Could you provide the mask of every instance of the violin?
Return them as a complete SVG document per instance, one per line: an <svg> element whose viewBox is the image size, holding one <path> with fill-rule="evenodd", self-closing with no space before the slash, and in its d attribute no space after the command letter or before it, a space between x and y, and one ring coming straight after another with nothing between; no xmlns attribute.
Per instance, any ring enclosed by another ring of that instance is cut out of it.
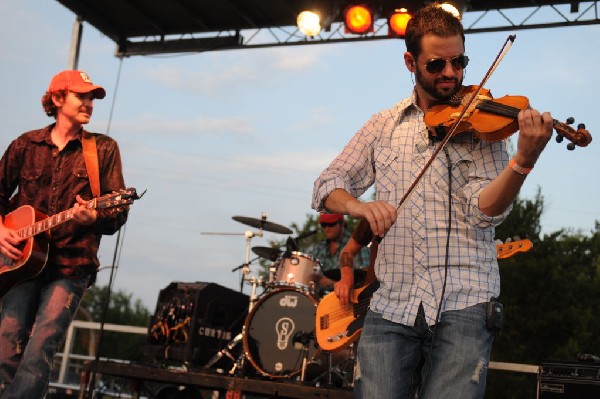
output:
<svg viewBox="0 0 600 399"><path fill-rule="evenodd" d="M521 110L529 108L529 100L523 96L506 96L496 99L491 96L490 91L483 87L515 40L516 35L509 35L495 59L478 86L463 86L447 103L434 105L425 113L424 120L432 137L438 139L440 143L433 152L431 156L398 203L397 210L401 207L439 153L451 138L460 134L467 133L473 134L482 140L491 142L505 139L518 130L518 115ZM556 141L560 143L566 137L570 142L566 148L573 151L578 146L585 147L592 141L591 133L585 129L585 124L579 124L576 131L570 125L575 122L573 118L568 118L565 124L553 119L553 128L557 132ZM374 243L380 243L384 237L377 236L369 243L368 248Z"/></svg>
<svg viewBox="0 0 600 399"><path fill-rule="evenodd" d="M425 114L424 121L433 137L443 137L457 121L464 110L464 115L458 122L458 126L452 130L456 134L469 132L474 134L482 140L490 142L503 140L518 131L518 113L522 110L530 107L528 98L523 96L506 96L494 99L491 95L489 90L475 86L464 86L446 103L432 106ZM585 147L591 142L592 136L582 123L577 126L577 130L570 126L575 120L569 117L565 123L553 119L553 127L557 133L556 141L560 143L565 137L571 142L566 146L570 150L574 150L576 146ZM470 99L477 90L479 90L478 96L466 105L466 99ZM464 109L468 105L468 109Z"/></svg>

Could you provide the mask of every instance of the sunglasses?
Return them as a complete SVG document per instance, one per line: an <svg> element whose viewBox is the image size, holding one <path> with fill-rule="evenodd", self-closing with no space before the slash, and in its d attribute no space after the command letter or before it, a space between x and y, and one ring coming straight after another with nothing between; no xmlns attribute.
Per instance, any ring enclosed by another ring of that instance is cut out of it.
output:
<svg viewBox="0 0 600 399"><path fill-rule="evenodd" d="M452 66L455 70L460 70L465 68L468 64L469 60L468 56L464 55L460 55L447 59L442 58L432 59L426 62L425 68L428 72L433 74L441 72L445 67L447 62L450 62Z"/></svg>
<svg viewBox="0 0 600 399"><path fill-rule="evenodd" d="M328 227L332 227L338 224L338 222L332 222L330 223L322 222L320 223L321 227L325 228Z"/></svg>

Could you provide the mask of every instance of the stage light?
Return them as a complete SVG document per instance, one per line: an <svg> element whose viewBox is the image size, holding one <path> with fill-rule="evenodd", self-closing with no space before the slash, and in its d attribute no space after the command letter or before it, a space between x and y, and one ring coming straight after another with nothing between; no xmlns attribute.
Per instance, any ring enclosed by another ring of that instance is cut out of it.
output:
<svg viewBox="0 0 600 399"><path fill-rule="evenodd" d="M458 0L455 0L451 1L447 1L440 4L440 7L448 12L449 12L455 16L456 18L460 19L462 18L462 14L464 13L466 9L466 5L465 1Z"/></svg>
<svg viewBox="0 0 600 399"><path fill-rule="evenodd" d="M373 15L371 10L366 4L354 4L346 8L344 16L344 22L346 33L363 34L369 32L373 32Z"/></svg>
<svg viewBox="0 0 600 399"><path fill-rule="evenodd" d="M406 27L408 22L412 17L406 8L401 8L393 11L393 13L389 16L388 21L388 36L393 37L405 37Z"/></svg>
<svg viewBox="0 0 600 399"><path fill-rule="evenodd" d="M303 11L297 15L297 27L304 35L312 37L317 35L321 32L320 18L319 14L315 12L311 11Z"/></svg>

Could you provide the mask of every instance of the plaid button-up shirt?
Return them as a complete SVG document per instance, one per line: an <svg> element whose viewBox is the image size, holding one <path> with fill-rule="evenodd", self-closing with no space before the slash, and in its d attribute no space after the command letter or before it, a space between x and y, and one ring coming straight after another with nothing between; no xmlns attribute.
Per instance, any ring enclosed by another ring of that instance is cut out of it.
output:
<svg viewBox="0 0 600 399"><path fill-rule="evenodd" d="M440 301L442 301L442 311L462 309L486 301L500 293L500 282L494 237L495 227L509 214L510 208L500 215L489 218L479 210L478 201L481 190L508 165L508 155L505 142L492 143L480 141L468 134L462 134L451 139L438 155L402 206L398 210L398 219L379 246L375 269L380 287L371 300L371 309L381 314L386 319L406 325L413 325L421 302L423 304L427 323L433 326ZM396 206L428 161L439 143L430 140L423 119L423 112L417 107L414 92L412 96L373 116L355 135L342 151L321 174L315 182L312 207L319 212L324 211L324 201L333 190L340 188L359 198L374 183L377 198ZM443 288L447 254L448 273L444 298L440 298ZM450 234L448 252L446 248L449 228ZM451 168L451 185L449 185L449 168ZM448 199L451 189L451 207Z"/></svg>

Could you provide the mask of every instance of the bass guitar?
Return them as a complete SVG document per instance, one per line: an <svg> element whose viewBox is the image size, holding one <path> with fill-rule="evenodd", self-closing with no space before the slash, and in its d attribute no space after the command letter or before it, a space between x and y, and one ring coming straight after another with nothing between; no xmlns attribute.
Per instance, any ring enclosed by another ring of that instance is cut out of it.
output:
<svg viewBox="0 0 600 399"><path fill-rule="evenodd" d="M315 336L318 344L321 349L331 352L345 348L357 340L360 336L367 311L372 295L379 287L379 282L376 280L354 291L350 302L347 306L342 306L336 294L332 292L323 297L317 306ZM525 239L496 244L497 254L499 259L507 258L519 252L529 251L533 245L529 239Z"/></svg>
<svg viewBox="0 0 600 399"><path fill-rule="evenodd" d="M28 205L23 205L4 217L4 225L16 231L19 237L23 239L19 245L22 255L19 259L15 260L10 259L0 253L0 299L14 286L23 281L34 277L42 271L47 261L49 245L47 234L41 234L59 225L72 219L74 211L74 207L49 217ZM134 188L128 188L87 201L85 206L87 210L98 209L115 208L115 211L120 211L145 194L138 196Z"/></svg>

